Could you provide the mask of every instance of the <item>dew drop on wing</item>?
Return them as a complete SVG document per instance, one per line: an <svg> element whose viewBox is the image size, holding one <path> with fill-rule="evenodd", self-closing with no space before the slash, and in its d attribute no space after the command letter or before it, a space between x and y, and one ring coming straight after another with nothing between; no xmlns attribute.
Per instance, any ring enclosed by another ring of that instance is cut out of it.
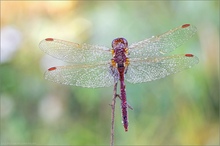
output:
<svg viewBox="0 0 220 146"><path fill-rule="evenodd" d="M160 50L159 52L163 55L166 53Z"/></svg>

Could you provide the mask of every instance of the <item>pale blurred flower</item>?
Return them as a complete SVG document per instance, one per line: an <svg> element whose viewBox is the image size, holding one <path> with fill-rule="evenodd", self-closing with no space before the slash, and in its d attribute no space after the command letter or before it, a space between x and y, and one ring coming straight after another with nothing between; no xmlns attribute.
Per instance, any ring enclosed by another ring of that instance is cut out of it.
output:
<svg viewBox="0 0 220 146"><path fill-rule="evenodd" d="M9 96L5 95L1 95L0 102L1 100L0 105L0 116L1 118L5 118L5 117L9 116L12 111L14 107L14 102Z"/></svg>
<svg viewBox="0 0 220 146"><path fill-rule="evenodd" d="M1 29L1 63L5 62L10 61L13 56L21 43L21 32L15 28L10 26L6 26Z"/></svg>
<svg viewBox="0 0 220 146"><path fill-rule="evenodd" d="M51 123L56 122L56 120L60 118L63 111L63 109L61 101L55 96L50 95L41 100L39 107L39 114L42 119L47 123Z"/></svg>

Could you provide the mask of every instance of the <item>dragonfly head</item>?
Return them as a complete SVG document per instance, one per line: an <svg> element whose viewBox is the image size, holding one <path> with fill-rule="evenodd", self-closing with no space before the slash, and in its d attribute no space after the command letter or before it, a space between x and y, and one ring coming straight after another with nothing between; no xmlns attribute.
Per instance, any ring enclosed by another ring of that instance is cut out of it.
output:
<svg viewBox="0 0 220 146"><path fill-rule="evenodd" d="M112 43L112 47L113 49L117 47L121 47L126 48L128 47L128 43L126 39L122 38L117 38L113 40Z"/></svg>

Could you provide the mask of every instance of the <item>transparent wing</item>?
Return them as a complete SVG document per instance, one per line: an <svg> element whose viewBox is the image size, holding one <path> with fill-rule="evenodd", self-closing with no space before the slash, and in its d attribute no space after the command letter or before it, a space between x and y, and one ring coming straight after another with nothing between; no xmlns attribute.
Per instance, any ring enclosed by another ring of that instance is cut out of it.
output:
<svg viewBox="0 0 220 146"><path fill-rule="evenodd" d="M179 72L183 70L191 67L199 62L199 59L191 54L187 54L183 55L176 55L165 57L150 58L144 59L135 59L131 60L126 74L125 73L125 78L128 82L133 83L139 83L146 82L159 79L175 73Z"/></svg>
<svg viewBox="0 0 220 146"><path fill-rule="evenodd" d="M129 58L144 58L148 57L161 56L167 53L171 52L179 46L183 44L184 42L190 38L195 34L197 30L196 27L188 24L185 24L169 31L161 35L157 36L153 36L152 38L146 39L142 41L135 43L131 44L128 48L129 48L129 54L130 52Z"/></svg>
<svg viewBox="0 0 220 146"><path fill-rule="evenodd" d="M94 88L99 87L107 87L113 85L115 81L116 83L118 80L118 72L116 68L112 68L109 63L102 63L104 64L88 65L80 65L62 66L49 68L45 73L45 79L58 83L62 84L79 86L84 87Z"/></svg>
<svg viewBox="0 0 220 146"><path fill-rule="evenodd" d="M85 44L80 45L76 43L60 40L58 39L48 38L46 39L41 41L39 45L40 48L46 53L56 58L67 62L71 62L77 64L96 62L102 61L106 61L112 58L109 48L100 46Z"/></svg>

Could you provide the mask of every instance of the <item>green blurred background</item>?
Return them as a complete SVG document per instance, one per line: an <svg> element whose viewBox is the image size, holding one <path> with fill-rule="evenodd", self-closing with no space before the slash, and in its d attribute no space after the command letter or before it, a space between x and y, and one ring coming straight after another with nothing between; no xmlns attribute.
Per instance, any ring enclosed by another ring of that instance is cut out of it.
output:
<svg viewBox="0 0 220 146"><path fill-rule="evenodd" d="M64 63L47 55L39 49L38 44L44 38L51 37L81 43L95 44L110 47L113 39L117 37L124 37L131 43L160 34L183 24L188 23L195 25L198 30L197 34L174 52L175 54L182 53L192 53L200 58L199 64L190 69L157 81L139 84L132 84L126 83L128 103L135 109L133 111L129 110L129 131L125 133L121 121L120 101L117 99L115 121L115 145L215 145L219 144L219 49L219 0L215 1L124 1L120 2L114 1L98 1L94 2L84 1L47 1L43 2L37 1L1 1L1 64L0 68L1 86L0 90L1 100L1 133L0 137L1 145L20 144L52 144L61 145L65 144L80 145L108 145L110 141L111 111L110 105L114 87L93 89L62 85L50 82L44 79L44 71L51 66L63 65Z"/></svg>

